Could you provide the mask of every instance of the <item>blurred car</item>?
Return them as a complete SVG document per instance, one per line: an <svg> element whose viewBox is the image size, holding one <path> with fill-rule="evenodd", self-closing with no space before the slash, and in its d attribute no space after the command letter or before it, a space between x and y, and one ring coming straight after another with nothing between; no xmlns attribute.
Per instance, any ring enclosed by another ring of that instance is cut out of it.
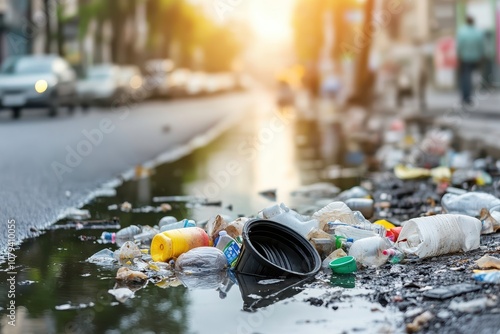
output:
<svg viewBox="0 0 500 334"><path fill-rule="evenodd" d="M202 72L193 72L189 77L189 78L186 85L186 93L190 96L194 96L203 94L206 92L208 84L207 80L207 76L206 73Z"/></svg>
<svg viewBox="0 0 500 334"><path fill-rule="evenodd" d="M178 68L173 70L168 77L168 88L170 96L181 96L186 94L187 83L188 83L191 73L189 69L182 68Z"/></svg>
<svg viewBox="0 0 500 334"><path fill-rule="evenodd" d="M223 92L224 91L230 91L235 89L237 84L236 79L233 73L229 72L223 72L219 74L220 76L221 84Z"/></svg>
<svg viewBox="0 0 500 334"><path fill-rule="evenodd" d="M222 92L224 83L222 78L220 74L216 74L213 73L206 75L205 82L205 92L208 94L213 94L217 93Z"/></svg>
<svg viewBox="0 0 500 334"><path fill-rule="evenodd" d="M1 107L11 109L13 118L20 118L22 108L49 108L49 116L56 116L59 106L67 106L71 113L77 104L76 75L74 71L68 63L63 59L55 55L28 55L26 56L17 56L7 58L0 69L0 89Z"/></svg>
<svg viewBox="0 0 500 334"><path fill-rule="evenodd" d="M125 93L135 100L142 98L146 98L148 93L143 84L144 79L138 66L128 65L126 66L120 66L120 73L121 85L124 89Z"/></svg>
<svg viewBox="0 0 500 334"><path fill-rule="evenodd" d="M152 59L145 63L147 89L151 92L151 96L158 97L167 97L169 93L169 84L168 80L169 74L174 70L174 64L171 60L167 59Z"/></svg>
<svg viewBox="0 0 500 334"><path fill-rule="evenodd" d="M103 64L89 67L85 79L79 82L77 88L81 103L83 108L87 108L92 105L105 106L120 105L126 92L122 84L119 67L112 64Z"/></svg>

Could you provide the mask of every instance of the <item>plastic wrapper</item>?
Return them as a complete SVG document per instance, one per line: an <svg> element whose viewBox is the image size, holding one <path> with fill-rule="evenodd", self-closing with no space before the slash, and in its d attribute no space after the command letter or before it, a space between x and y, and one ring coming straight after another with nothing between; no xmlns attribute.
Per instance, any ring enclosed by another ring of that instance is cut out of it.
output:
<svg viewBox="0 0 500 334"><path fill-rule="evenodd" d="M198 247L180 255L175 262L175 267L176 271L182 272L185 274L205 274L219 272L223 270L227 267L227 259L222 251L214 247Z"/></svg>
<svg viewBox="0 0 500 334"><path fill-rule="evenodd" d="M484 256L474 262L479 266L477 267L484 269L489 268L493 268L500 269L500 258L492 257L494 256L485 255Z"/></svg>
<svg viewBox="0 0 500 334"><path fill-rule="evenodd" d="M94 254L90 257L87 260L87 262L106 265L107 264L113 264L114 261L115 263L114 252L109 249L104 249Z"/></svg>

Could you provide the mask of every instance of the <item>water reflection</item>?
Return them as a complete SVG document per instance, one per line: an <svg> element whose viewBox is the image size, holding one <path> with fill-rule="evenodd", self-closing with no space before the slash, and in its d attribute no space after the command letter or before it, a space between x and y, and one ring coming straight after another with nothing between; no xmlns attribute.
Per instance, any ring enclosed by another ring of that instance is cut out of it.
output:
<svg viewBox="0 0 500 334"><path fill-rule="evenodd" d="M294 296L302 291L301 287L306 283L314 280L314 277L305 278L292 278L273 280L266 280L266 278L242 274L237 274L237 278L243 302L243 309L246 311L254 311L259 308L269 306L277 302Z"/></svg>

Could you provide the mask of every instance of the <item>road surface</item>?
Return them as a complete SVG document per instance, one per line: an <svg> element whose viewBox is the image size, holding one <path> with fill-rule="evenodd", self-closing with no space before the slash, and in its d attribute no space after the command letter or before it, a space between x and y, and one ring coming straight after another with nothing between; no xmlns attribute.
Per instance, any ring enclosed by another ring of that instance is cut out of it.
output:
<svg viewBox="0 0 500 334"><path fill-rule="evenodd" d="M4 250L7 240L7 221L13 218L16 222L16 237L18 241L30 235L32 227L39 229L58 220L67 208L78 207L90 199L94 191L106 183L133 169L136 165L160 159L164 161L177 158L197 146L202 145L222 131L226 126L240 117L250 108L255 97L254 92L242 92L188 100L150 101L114 110L90 110L89 114L78 111L73 117L62 110L58 118L48 118L45 111L26 111L20 120L10 120L10 112L0 112L0 204L0 249Z"/></svg>

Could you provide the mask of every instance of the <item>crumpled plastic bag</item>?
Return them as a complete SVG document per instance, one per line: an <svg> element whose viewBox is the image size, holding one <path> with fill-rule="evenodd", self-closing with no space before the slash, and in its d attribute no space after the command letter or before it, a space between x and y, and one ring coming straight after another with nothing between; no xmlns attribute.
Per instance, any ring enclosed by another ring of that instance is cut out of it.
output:
<svg viewBox="0 0 500 334"><path fill-rule="evenodd" d="M488 268L493 268L500 269L500 258L492 257L494 256L485 255L484 256L474 262L479 266L477 267L485 269Z"/></svg>
<svg viewBox="0 0 500 334"><path fill-rule="evenodd" d="M337 201L329 204L324 207L313 214L312 218L313 218L319 221L319 228L322 229L329 223L327 222L333 222L337 220L343 223L351 225L359 225L359 220L355 218L353 211L343 202Z"/></svg>
<svg viewBox="0 0 500 334"><path fill-rule="evenodd" d="M175 262L175 267L176 271L181 271L186 274L205 274L217 272L224 270L227 266L227 260L223 252L217 248L213 247L198 247L180 255Z"/></svg>
<svg viewBox="0 0 500 334"><path fill-rule="evenodd" d="M141 272L132 270L126 267L122 267L118 269L115 279L124 283L132 283L141 284L145 282L148 278L148 276Z"/></svg>
<svg viewBox="0 0 500 334"><path fill-rule="evenodd" d="M115 256L116 258L121 260L128 259L132 259L137 257L141 257L142 255L141 251L135 243L131 241L127 241L122 245L120 249L115 252Z"/></svg>
<svg viewBox="0 0 500 334"><path fill-rule="evenodd" d="M448 213L463 214L474 217L479 216L481 208L486 208L489 210L496 206L500 206L500 199L491 194L480 192L469 192L461 195L457 195L449 193L446 194L442 197L441 202L443 209Z"/></svg>
<svg viewBox="0 0 500 334"><path fill-rule="evenodd" d="M102 249L102 250L94 254L86 260L88 261L86 262L104 265L110 265L114 263L116 259L114 257L114 252L109 249Z"/></svg>

